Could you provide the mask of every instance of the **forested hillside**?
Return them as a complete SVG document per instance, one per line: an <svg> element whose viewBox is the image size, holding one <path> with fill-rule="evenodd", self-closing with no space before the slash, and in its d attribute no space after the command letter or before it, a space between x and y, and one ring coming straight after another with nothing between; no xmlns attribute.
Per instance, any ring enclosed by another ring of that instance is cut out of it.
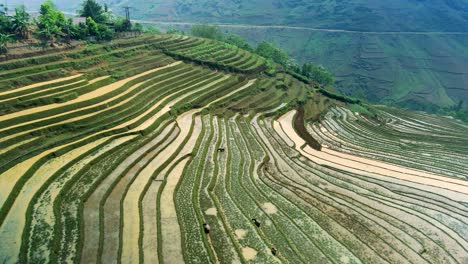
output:
<svg viewBox="0 0 468 264"><path fill-rule="evenodd" d="M373 34L318 32L299 30L269 29L236 29L230 31L239 34L251 40L261 39L274 43L288 51L290 55L299 62L311 62L322 65L334 74L336 80L335 87L343 93L365 99L371 102L383 103L433 112L441 108L448 107L459 104L461 99L464 105L468 107L468 35L411 35L393 34L389 35Z"/></svg>

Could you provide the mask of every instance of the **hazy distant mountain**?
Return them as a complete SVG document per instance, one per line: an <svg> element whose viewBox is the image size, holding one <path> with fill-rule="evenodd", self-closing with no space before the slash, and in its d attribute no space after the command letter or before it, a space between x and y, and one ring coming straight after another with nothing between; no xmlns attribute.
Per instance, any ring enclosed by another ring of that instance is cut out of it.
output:
<svg viewBox="0 0 468 264"><path fill-rule="evenodd" d="M121 7L127 5L135 8L134 13L136 17L148 19L176 21L222 22L264 24L275 24L330 28L337 28L367 31L468 31L468 1L464 0L351 0L344 1L334 0L232 0L113 0L100 0L99 3L107 3L117 12L122 12ZM55 0L58 6L69 11L77 9L81 1ZM24 3L32 9L37 8L41 1L33 0L9 0L10 4Z"/></svg>

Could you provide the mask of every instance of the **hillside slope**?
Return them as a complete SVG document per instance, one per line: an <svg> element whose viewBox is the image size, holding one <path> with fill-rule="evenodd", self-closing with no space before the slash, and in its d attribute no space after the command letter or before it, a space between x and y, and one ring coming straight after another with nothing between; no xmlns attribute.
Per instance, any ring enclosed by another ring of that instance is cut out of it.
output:
<svg viewBox="0 0 468 264"><path fill-rule="evenodd" d="M316 32L304 30L263 29L244 29L228 29L234 33L239 34L253 41L257 39L265 39L287 49L290 54L300 62L312 62L323 65L335 75L337 80L335 88L345 94L367 99L371 102L386 103L406 107L411 109L433 111L440 106L445 107L457 104L462 100L465 107L468 107L468 35L439 35L435 34L421 35L390 35Z"/></svg>
<svg viewBox="0 0 468 264"><path fill-rule="evenodd" d="M256 55L212 40L173 35L146 35L142 37L19 59L0 63L0 263L378 263L467 263L468 256L468 124L449 118L379 106L345 103L345 98L338 96L331 97L283 72L265 74L265 59Z"/></svg>
<svg viewBox="0 0 468 264"><path fill-rule="evenodd" d="M218 23L218 22L242 24L302 26L324 28L336 28L363 31L459 31L468 32L468 3L464 0L433 0L429 1L411 0L395 0L390 2L377 0L366 1L362 0L339 1L333 0L325 1L311 0L261 0L257 1L239 0L224 0L220 1L208 0L178 0L174 1L164 0L145 1L141 0L104 0L99 2L109 4L117 13L123 13L122 7L127 5L134 7L133 13L135 18L154 20L204 22ZM56 2L60 8L64 8L70 11L78 9L78 4L70 5L69 1L57 0Z"/></svg>
<svg viewBox="0 0 468 264"><path fill-rule="evenodd" d="M310 62L323 65L338 77L336 88L344 94L356 96L374 102L391 104L418 110L437 111L441 108L456 106L462 101L464 107L468 107L468 34L456 35L442 33L454 31L468 33L468 2L464 0L440 0L430 1L410 0L382 1L378 0L366 1L359 0L345 1L262 0L258 1L235 0L221 1L205 0L201 1L183 0L172 1L164 0L145 1L107 0L98 2L109 4L115 13L123 15L123 6L132 6L132 18L153 21L204 23L225 23L259 25L278 25L379 32L397 31L416 32L439 32L443 34L394 34L386 35L337 32L333 33L309 31L288 28L280 29L267 29L243 27L224 29L245 37L252 43L268 40L280 46L299 62ZM59 8L73 12L79 8L79 2L72 3L62 0L55 0ZM27 4L30 10L37 10L41 1L32 0L28 1L12 0L9 5ZM178 27L175 25L158 25L167 28Z"/></svg>

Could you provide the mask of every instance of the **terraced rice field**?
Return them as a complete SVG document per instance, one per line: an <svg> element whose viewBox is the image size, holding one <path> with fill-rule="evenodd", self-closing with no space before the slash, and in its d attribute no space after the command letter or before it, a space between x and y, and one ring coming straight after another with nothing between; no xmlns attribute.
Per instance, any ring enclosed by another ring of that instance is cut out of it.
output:
<svg viewBox="0 0 468 264"><path fill-rule="evenodd" d="M390 263L468 263L468 125L446 118L376 106L373 115L355 113L352 107L325 97L284 73L271 78L261 75L263 59L236 49L224 50L220 43L194 38L161 35L117 42L111 51L98 46L79 51L52 54L0 64L0 189L0 263ZM308 121L327 109L320 119L305 126L310 135L321 144L321 152L313 148L294 129L296 99L303 101ZM91 61L96 55L101 59L96 64L48 75L44 74L59 65L78 65L80 60ZM220 54L211 62L221 61L216 68L209 64L208 54ZM113 56L130 48L132 55ZM205 234L203 224L209 224L210 232Z"/></svg>

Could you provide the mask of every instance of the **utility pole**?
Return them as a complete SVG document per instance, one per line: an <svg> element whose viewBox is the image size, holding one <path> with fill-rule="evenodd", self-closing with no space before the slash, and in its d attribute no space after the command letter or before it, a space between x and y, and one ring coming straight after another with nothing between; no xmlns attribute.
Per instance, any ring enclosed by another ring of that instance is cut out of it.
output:
<svg viewBox="0 0 468 264"><path fill-rule="evenodd" d="M130 20L130 11L131 7L127 6L122 7L125 9L125 12L126 18L129 22Z"/></svg>
<svg viewBox="0 0 468 264"><path fill-rule="evenodd" d="M127 31L131 31L132 29L132 27L130 19L130 9L133 7L127 6L122 7L124 8L125 12L126 20L124 22L124 30Z"/></svg>

